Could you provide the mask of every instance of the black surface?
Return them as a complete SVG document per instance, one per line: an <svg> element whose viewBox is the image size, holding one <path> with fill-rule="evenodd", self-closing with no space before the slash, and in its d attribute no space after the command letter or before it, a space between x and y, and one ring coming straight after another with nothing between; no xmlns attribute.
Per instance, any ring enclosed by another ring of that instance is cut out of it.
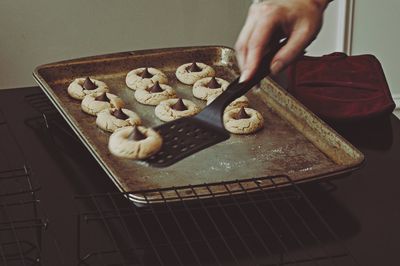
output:
<svg viewBox="0 0 400 266"><path fill-rule="evenodd" d="M340 125L331 124L335 129L364 153L367 158L363 168L348 176L343 176L327 182L309 183L301 186L316 207L349 249L360 265L399 265L400 229L400 192L400 121L393 115L389 118L362 124ZM54 142L49 142L48 131L33 130L32 126L39 120L31 119L40 115L26 101L24 96L41 91L37 88L0 91L0 106L11 129L20 144L32 170L33 177L41 187L39 194L42 206L49 221L50 234L44 233L48 246L58 245L59 255L52 249L43 249L43 265L59 265L60 259L67 265L75 265L76 259L76 205L73 199L74 195L117 191L114 185L79 141L64 141L63 133L70 139L69 132L58 132Z"/></svg>

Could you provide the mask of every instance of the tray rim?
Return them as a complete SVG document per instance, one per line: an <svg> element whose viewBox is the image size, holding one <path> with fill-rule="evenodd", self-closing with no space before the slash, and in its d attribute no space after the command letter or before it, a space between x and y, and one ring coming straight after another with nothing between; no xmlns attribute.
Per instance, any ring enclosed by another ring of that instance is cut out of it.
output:
<svg viewBox="0 0 400 266"><path fill-rule="evenodd" d="M125 193L127 198L137 204L155 204L144 197L142 197L134 194L141 192L139 191L134 191L132 192L126 191L118 181L116 177L111 170L107 167L105 162L100 157L86 138L73 123L69 114L62 107L59 103L58 95L56 95L51 87L41 75L39 71L45 68L78 64L83 64L87 62L110 60L119 60L124 57L138 55L171 52L181 50L194 50L211 48L214 49L224 49L234 51L234 49L230 47L222 45L206 45L202 46L187 46L162 48L146 49L130 51L110 53L106 54L89 56L85 56L73 59L58 61L56 62L43 64L35 67L32 74L41 89L49 99L55 106L65 120L102 168L119 190ZM337 132L311 111L291 95L288 95L291 97L315 119L330 131L334 133L339 139L358 153L359 157L352 165L348 165L348 167L331 171L321 174L310 175L309 177L299 180L293 180L294 183L303 183L326 178L338 176L346 173L350 173L364 166L365 158L364 154L355 147ZM276 86L277 86L287 94L289 94L275 82L269 79ZM206 186L219 183L207 183L202 185ZM250 177L256 179L261 177ZM287 175L285 172L283 175ZM172 189L175 187L169 187ZM224 193L228 195L228 192Z"/></svg>
<svg viewBox="0 0 400 266"><path fill-rule="evenodd" d="M37 80L36 78L41 78L38 70L48 67L53 67L61 65L66 65L81 64L87 61L93 62L93 60L103 60L107 59L112 60L117 60L124 57L129 56L140 54L142 55L147 54L162 53L184 49L185 50L207 49L208 48L218 49L219 48L233 51L235 50L231 47L223 45L203 45L199 46L183 46L162 48L142 49L129 51L108 53L106 54L95 55L81 56L73 59L69 59L48 63L41 64L35 67L32 73L33 77ZM42 79L44 82L46 80Z"/></svg>
<svg viewBox="0 0 400 266"><path fill-rule="evenodd" d="M358 160L356 160L353 164L349 165L349 168L354 167L358 167L364 163L365 159L365 155L357 148L341 135L327 123L319 117L307 107L299 101L292 95L273 80L269 78L267 78L270 84L271 84L276 87L281 88L281 91L285 96L290 98L295 101L297 105L306 111L312 118L313 119L317 121L327 130L335 134L338 139L349 147L354 151L356 152L358 156ZM315 144L307 137L308 140L314 144L312 145L318 146ZM264 89L264 94L267 94ZM286 120L288 120L285 118L281 118ZM341 169L337 170L341 172ZM275 101L274 99L271 101ZM310 125L307 126L311 127ZM288 123L290 123L289 120ZM293 123L290 124L293 125Z"/></svg>

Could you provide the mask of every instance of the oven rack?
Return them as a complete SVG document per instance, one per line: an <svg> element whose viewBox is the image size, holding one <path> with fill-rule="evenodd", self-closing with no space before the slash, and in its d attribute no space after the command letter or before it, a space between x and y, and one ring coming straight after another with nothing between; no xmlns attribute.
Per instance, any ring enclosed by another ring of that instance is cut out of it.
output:
<svg viewBox="0 0 400 266"><path fill-rule="evenodd" d="M10 266L19 265L27 266L30 265L42 265L46 260L43 256L43 251L45 247L44 233L48 231L48 226L49 222L41 205L39 194L41 188L36 181L32 177L32 173L24 155L23 150L11 129L2 110L0 108L0 133L1 137L0 142L0 265ZM64 265L60 256L58 261L60 265Z"/></svg>
<svg viewBox="0 0 400 266"><path fill-rule="evenodd" d="M0 244L0 265L37 265L41 260L40 256L42 243L41 238L42 231L47 227L47 223L45 219L39 215L39 201L37 195L40 188L32 182L30 170L25 161L22 150L11 131L3 113L0 109L0 132L2 137L0 141Z"/></svg>
<svg viewBox="0 0 400 266"><path fill-rule="evenodd" d="M42 93L36 93L25 96L25 100L33 109L37 111L40 115L25 120L26 125L34 130L41 130L45 129L53 133L52 130L58 130L67 135L71 138L79 142L79 138L75 135L62 117L54 106L46 96ZM50 134L51 137L54 134Z"/></svg>
<svg viewBox="0 0 400 266"><path fill-rule="evenodd" d="M227 184L207 184L158 190L139 191L123 193L108 193L76 196L78 212L77 218L78 260L84 265L236 265L358 265L354 258L339 240L328 224L324 220L300 188L286 176L270 176L245 181L257 184L268 181L274 184L272 189L266 189L260 186L258 191L247 191L240 195L235 195ZM136 206L126 199L132 193L145 195L156 193L170 195L174 193L177 200L172 202L167 198L161 203ZM206 199L201 197L188 201L178 191L191 189L195 195L198 187L207 188L210 192ZM212 194L211 185L227 185L228 196L221 197ZM229 183L240 186L242 181L233 181ZM89 236L99 238L94 244L93 239L87 241ZM283 186L282 179L287 180Z"/></svg>
<svg viewBox="0 0 400 266"><path fill-rule="evenodd" d="M0 200L0 265L33 265L40 262L41 246L42 246L41 237L42 231L46 229L47 225L47 221L38 214L38 206L40 202L37 198L37 193L39 188L32 186L30 175L27 168L25 167L18 169L0 170L0 185L1 189Z"/></svg>

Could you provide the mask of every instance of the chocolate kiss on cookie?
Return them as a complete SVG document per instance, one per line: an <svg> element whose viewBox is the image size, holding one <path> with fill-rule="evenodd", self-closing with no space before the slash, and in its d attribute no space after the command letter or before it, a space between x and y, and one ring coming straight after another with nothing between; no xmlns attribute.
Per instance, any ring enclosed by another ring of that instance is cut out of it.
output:
<svg viewBox="0 0 400 266"><path fill-rule="evenodd" d="M160 86L158 81L156 81L156 82L153 86L149 88L149 92L152 93L156 93L163 92L163 90Z"/></svg>
<svg viewBox="0 0 400 266"><path fill-rule="evenodd" d="M84 89L89 90L93 90L97 88L97 85L96 87L95 83L92 82L89 77L86 77L86 78L82 86Z"/></svg>
<svg viewBox="0 0 400 266"><path fill-rule="evenodd" d="M221 87L221 86L218 82L215 77L212 77L210 81L207 83L207 87L211 89L216 89Z"/></svg>
<svg viewBox="0 0 400 266"><path fill-rule="evenodd" d="M179 98L177 102L170 107L173 109L179 111L184 111L188 109L184 103L183 102L181 98Z"/></svg>
<svg viewBox="0 0 400 266"><path fill-rule="evenodd" d="M203 70L195 63L197 62L193 62L190 66L186 68L189 72L199 72Z"/></svg>
<svg viewBox="0 0 400 266"><path fill-rule="evenodd" d="M250 117L246 112L244 108L245 107L241 107L238 113L237 112L234 118L237 120L244 119L246 119L250 118Z"/></svg>
<svg viewBox="0 0 400 266"><path fill-rule="evenodd" d="M111 112L111 114L115 117L119 119L125 120L130 117L124 113L123 112L120 108L117 108L117 109Z"/></svg>
<svg viewBox="0 0 400 266"><path fill-rule="evenodd" d="M144 135L144 134L140 132L136 126L134 126L132 132L128 135L127 139L130 140L139 141L147 138L148 137Z"/></svg>
<svg viewBox="0 0 400 266"><path fill-rule="evenodd" d="M110 102L110 100L106 95L106 93L103 93L98 96L94 98L96 99L94 100L99 101L106 102Z"/></svg>
<svg viewBox="0 0 400 266"><path fill-rule="evenodd" d="M141 76L143 79L148 78L148 79L153 77L153 76L148 70L148 68L145 68L143 72L142 71Z"/></svg>

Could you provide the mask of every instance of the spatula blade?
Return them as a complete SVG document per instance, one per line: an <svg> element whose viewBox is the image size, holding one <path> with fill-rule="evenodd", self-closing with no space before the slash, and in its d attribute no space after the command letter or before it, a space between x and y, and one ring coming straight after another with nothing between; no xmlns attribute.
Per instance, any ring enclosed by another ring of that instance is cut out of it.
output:
<svg viewBox="0 0 400 266"><path fill-rule="evenodd" d="M156 153L156 154L145 160L148 164L154 167L166 167L171 165L201 150L223 141L229 139L230 135L226 130L212 126L201 121L195 117L186 117L166 123L154 128L163 137L163 144L161 150Z"/></svg>

